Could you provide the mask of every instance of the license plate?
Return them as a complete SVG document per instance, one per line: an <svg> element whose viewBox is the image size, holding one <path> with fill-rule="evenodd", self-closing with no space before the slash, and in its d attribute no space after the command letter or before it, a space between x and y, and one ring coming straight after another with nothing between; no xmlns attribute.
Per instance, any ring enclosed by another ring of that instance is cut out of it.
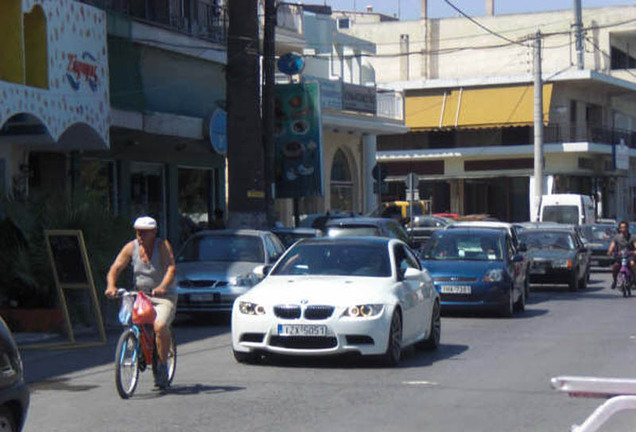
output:
<svg viewBox="0 0 636 432"><path fill-rule="evenodd" d="M323 325L316 325L284 324L278 324L278 336L325 336L327 333L327 326Z"/></svg>
<svg viewBox="0 0 636 432"><path fill-rule="evenodd" d="M471 286L467 285L442 285L441 288L441 293L446 294L471 294Z"/></svg>
<svg viewBox="0 0 636 432"><path fill-rule="evenodd" d="M214 302L218 301L216 299L218 295L215 295L215 293L206 293L202 294L190 294L189 298L191 302Z"/></svg>
<svg viewBox="0 0 636 432"><path fill-rule="evenodd" d="M544 268L535 268L531 270L532 275L533 274L544 274L546 273L546 269Z"/></svg>

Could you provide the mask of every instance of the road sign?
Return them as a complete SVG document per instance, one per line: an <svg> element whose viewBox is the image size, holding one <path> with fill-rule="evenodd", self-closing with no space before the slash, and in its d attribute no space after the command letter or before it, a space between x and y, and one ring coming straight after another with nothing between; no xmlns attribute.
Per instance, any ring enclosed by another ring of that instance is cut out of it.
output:
<svg viewBox="0 0 636 432"><path fill-rule="evenodd" d="M412 189L410 190L417 188L419 184L419 177L414 173L409 173L406 178L405 182L407 189Z"/></svg>
<svg viewBox="0 0 636 432"><path fill-rule="evenodd" d="M388 174L388 169L386 165L380 165L376 164L373 168L372 171L372 175L375 180L378 180L378 176L380 181L385 180Z"/></svg>

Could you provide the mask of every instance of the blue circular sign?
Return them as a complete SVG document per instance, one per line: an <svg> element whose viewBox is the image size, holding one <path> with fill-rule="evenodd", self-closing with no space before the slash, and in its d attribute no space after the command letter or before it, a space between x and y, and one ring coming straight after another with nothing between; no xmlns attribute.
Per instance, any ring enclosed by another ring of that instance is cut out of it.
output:
<svg viewBox="0 0 636 432"><path fill-rule="evenodd" d="M213 149L217 153L223 155L227 153L227 114L225 110L219 108L215 110L209 119L208 124L208 136Z"/></svg>
<svg viewBox="0 0 636 432"><path fill-rule="evenodd" d="M305 64L304 60L300 54L292 52L281 55L277 63L278 69L283 73L287 75L295 75L300 73L304 68Z"/></svg>

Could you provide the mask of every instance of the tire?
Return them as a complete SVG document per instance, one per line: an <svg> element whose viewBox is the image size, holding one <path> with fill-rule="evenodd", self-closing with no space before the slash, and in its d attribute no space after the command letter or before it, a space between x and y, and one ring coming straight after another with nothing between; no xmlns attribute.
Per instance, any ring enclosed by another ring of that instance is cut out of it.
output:
<svg viewBox="0 0 636 432"><path fill-rule="evenodd" d="M235 359L238 363L249 364L253 364L257 362L257 356L255 353L251 352L242 352L234 350L233 349L233 354Z"/></svg>
<svg viewBox="0 0 636 432"><path fill-rule="evenodd" d="M577 273L578 273L575 268L573 271L572 277L568 285L569 285L569 291L578 291L579 287L579 281L577 277Z"/></svg>
<svg viewBox="0 0 636 432"><path fill-rule="evenodd" d="M511 318L514 313L514 289L511 285L506 301L500 306L500 315L505 318Z"/></svg>
<svg viewBox="0 0 636 432"><path fill-rule="evenodd" d="M123 332L118 341L115 359L115 380L117 390L121 398L126 399L130 398L134 393L138 382L139 370L138 356L139 342L137 337L132 329L128 329Z"/></svg>
<svg viewBox="0 0 636 432"><path fill-rule="evenodd" d="M16 420L14 415L10 409L6 406L0 406L0 432L17 432L18 430Z"/></svg>
<svg viewBox="0 0 636 432"><path fill-rule="evenodd" d="M514 310L519 312L523 312L525 309L526 302L526 298L525 289L523 289L522 288L520 297L517 302L514 303Z"/></svg>
<svg viewBox="0 0 636 432"><path fill-rule="evenodd" d="M435 300L435 302L432 312L430 327L430 331L429 336L425 339L421 341L416 344L416 348L423 350L435 350L439 347L440 343L441 335L441 308L439 302Z"/></svg>
<svg viewBox="0 0 636 432"><path fill-rule="evenodd" d="M386 352L381 356L381 360L384 365L390 367L398 366L401 356L402 325L402 318L398 310L393 312L389 328L389 334Z"/></svg>
<svg viewBox="0 0 636 432"><path fill-rule="evenodd" d="M171 328L171 343L170 348L168 354L167 364L168 376L168 386L170 386L173 380L176 371L177 359L177 347L174 332ZM158 360L156 341L153 346L153 358L152 365L153 377L156 382L156 367Z"/></svg>
<svg viewBox="0 0 636 432"><path fill-rule="evenodd" d="M616 289L620 291L624 297L628 296L626 294L627 285L626 287L627 282L625 278L624 274L619 273L617 276Z"/></svg>

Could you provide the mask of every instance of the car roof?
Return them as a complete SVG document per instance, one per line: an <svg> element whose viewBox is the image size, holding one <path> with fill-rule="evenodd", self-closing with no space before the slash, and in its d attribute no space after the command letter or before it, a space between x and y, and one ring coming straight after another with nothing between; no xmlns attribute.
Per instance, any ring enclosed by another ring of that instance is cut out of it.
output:
<svg viewBox="0 0 636 432"><path fill-rule="evenodd" d="M270 234L270 231L251 229L224 229L220 230L204 230L196 232L192 237L199 236L228 236L237 235L258 236L262 236Z"/></svg>
<svg viewBox="0 0 636 432"><path fill-rule="evenodd" d="M338 226L370 226L368 225L377 226L386 225L387 223L391 223L396 220L389 218L366 217L362 216L364 217L344 218L334 219L327 222L325 226L327 227Z"/></svg>
<svg viewBox="0 0 636 432"><path fill-rule="evenodd" d="M485 227L500 228L509 228L513 225L511 223L499 221L457 221L452 223L448 225L463 226Z"/></svg>
<svg viewBox="0 0 636 432"><path fill-rule="evenodd" d="M343 236L339 237L319 237L307 238L300 240L297 244L305 244L303 245L312 244L366 244L364 243L373 244L387 244L393 242L397 242L404 243L399 240L393 238L374 236Z"/></svg>
<svg viewBox="0 0 636 432"><path fill-rule="evenodd" d="M295 233L302 234L317 235L321 234L321 230L315 228L303 227L273 227L269 230L274 233Z"/></svg>
<svg viewBox="0 0 636 432"><path fill-rule="evenodd" d="M499 236L505 235L505 232L499 228L475 227L459 227L449 230L437 230L433 232L433 235L449 235L450 232L452 235L463 234L471 234L475 235L480 234L487 234Z"/></svg>

